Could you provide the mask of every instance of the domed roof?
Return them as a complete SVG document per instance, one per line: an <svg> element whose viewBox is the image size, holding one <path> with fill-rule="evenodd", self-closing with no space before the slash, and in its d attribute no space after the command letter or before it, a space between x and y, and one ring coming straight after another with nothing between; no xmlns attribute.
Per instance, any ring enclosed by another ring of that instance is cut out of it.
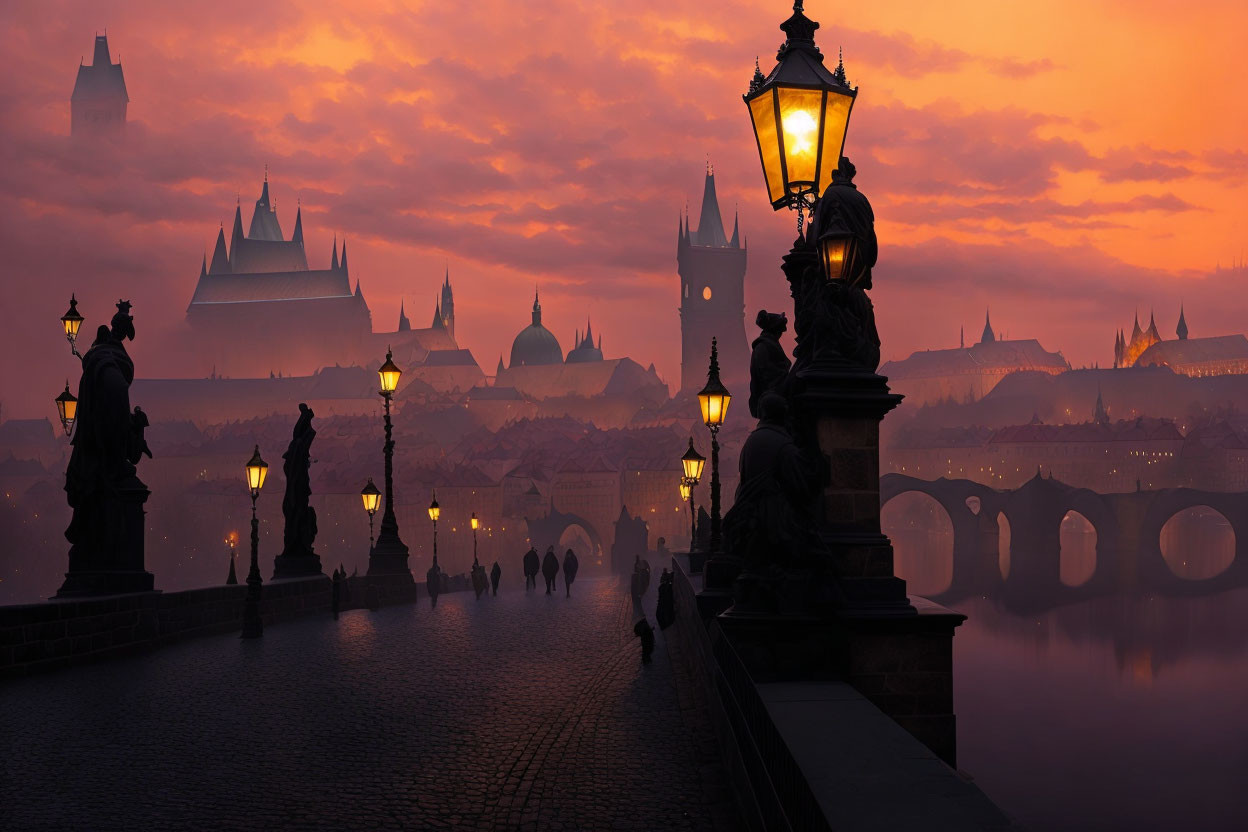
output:
<svg viewBox="0 0 1248 832"><path fill-rule="evenodd" d="M587 329L583 338L578 331L575 342L576 346L567 354L566 363L581 363L602 361L603 357L599 338L599 344L595 345L592 332L592 325L587 322Z"/></svg>
<svg viewBox="0 0 1248 832"><path fill-rule="evenodd" d="M532 323L518 334L514 340L511 352L510 367L558 364L563 363L563 353L556 337L542 325L540 303L535 293L532 315Z"/></svg>

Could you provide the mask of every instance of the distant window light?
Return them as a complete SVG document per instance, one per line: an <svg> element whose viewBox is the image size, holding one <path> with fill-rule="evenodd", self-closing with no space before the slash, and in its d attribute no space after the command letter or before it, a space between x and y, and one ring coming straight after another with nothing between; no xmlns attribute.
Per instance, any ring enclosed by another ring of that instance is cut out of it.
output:
<svg viewBox="0 0 1248 832"><path fill-rule="evenodd" d="M702 295L703 299L709 301L712 296L712 291L709 286L705 286L702 291Z"/></svg>

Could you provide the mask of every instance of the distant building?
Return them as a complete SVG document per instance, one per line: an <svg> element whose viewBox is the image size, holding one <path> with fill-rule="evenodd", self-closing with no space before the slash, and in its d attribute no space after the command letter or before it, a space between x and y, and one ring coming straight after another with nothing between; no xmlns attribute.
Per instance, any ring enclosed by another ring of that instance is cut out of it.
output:
<svg viewBox="0 0 1248 832"><path fill-rule="evenodd" d="M513 341L509 367L513 369L523 366L561 365L564 359L563 352L555 335L542 324L542 308L536 291L532 307L531 324L520 332Z"/></svg>
<svg viewBox="0 0 1248 832"><path fill-rule="evenodd" d="M1190 338L1184 311L1181 307L1176 330L1177 340L1164 341L1158 333L1155 321L1151 315L1149 329L1141 331L1137 317L1131 340L1127 341L1119 331L1115 345L1115 368L1141 366L1165 366L1180 374L1197 377L1248 374L1248 338L1241 334L1195 338Z"/></svg>
<svg viewBox="0 0 1248 832"><path fill-rule="evenodd" d="M907 403L919 405L947 401L962 403L980 400L1005 377L1016 372L1035 371L1055 376L1070 369L1070 365L1059 353L1047 352L1036 339L1004 340L998 338L986 314L985 326L980 341L970 347L915 352L903 360L886 362L879 371L889 379L894 390L907 396Z"/></svg>
<svg viewBox="0 0 1248 832"><path fill-rule="evenodd" d="M696 392L706 383L712 337L717 338L722 379L731 387L741 388L748 379L749 349L745 331L744 286L747 264L747 250L740 242L738 221L734 218L734 229L730 239L726 236L717 197L713 170L707 166L699 223L696 231L690 228L687 214L679 221L677 258L680 281L680 310L682 334L682 361L681 392Z"/></svg>
<svg viewBox="0 0 1248 832"><path fill-rule="evenodd" d="M92 65L80 64L71 98L71 136L85 136L119 135L124 131L129 101L121 63L112 64L106 34L95 36L93 59Z"/></svg>

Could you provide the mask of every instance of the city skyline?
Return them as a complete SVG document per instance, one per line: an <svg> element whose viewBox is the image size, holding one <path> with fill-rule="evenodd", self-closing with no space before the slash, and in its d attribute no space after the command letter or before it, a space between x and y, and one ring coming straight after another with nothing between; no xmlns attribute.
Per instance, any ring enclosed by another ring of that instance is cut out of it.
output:
<svg viewBox="0 0 1248 832"><path fill-rule="evenodd" d="M400 305L435 293L449 259L460 294L460 338L485 368L506 352L518 306L537 280L561 341L589 315L617 352L656 367L673 389L679 380L678 285L670 228L687 201L696 213L706 158L714 161L724 215L738 208L750 250L746 310L782 305L787 294L774 268L792 233L789 221L766 210L745 123L698 104L743 92L750 73L740 54L768 55L778 41L773 4L741 4L727 22L707 22L693 5L606 22L573 2L528 19L515 9L425 7L408 13L270 4L228 26L154 6L65 4L63 17L14 9L0 32L20 79L3 102L9 159L0 233L15 275L4 293L13 309L57 308L76 290L86 312L130 295L145 328L134 348L154 374L171 374L160 358L179 338L192 275L238 192L248 195L265 163L271 166L279 215L289 226L300 204L314 253L327 249L335 233L352 241L352 267L364 280L379 330L388 329ZM1239 258L1243 214L1233 192L1248 170L1248 157L1234 146L1245 119L1229 102L1236 63L1213 48L1183 49L1239 11L1211 4L1174 19L1157 9L1109 5L1079 12L1089 23L1113 16L1120 39L1091 46L1033 11L993 12L969 28L924 9L838 10L843 19L824 20L823 47L844 46L850 82L863 83L872 103L856 114L846 153L858 160L892 246L877 270L885 359L955 343L959 327L976 328L983 306L1011 337L1037 337L1076 366L1112 363L1101 322L1109 310L1185 307L1203 334L1236 332L1234 295L1241 272L1214 269ZM75 55L90 60L93 34L106 26L131 96L125 140L84 157L67 136ZM57 369L41 328L19 325L5 335L3 372ZM1149 66L1150 87L1175 105L1161 108L1116 93L1123 72ZM17 416L45 413L45 390L6 393L6 408ZM1192 76L1209 80L1202 96L1179 94ZM576 36L588 37L595 50L567 49Z"/></svg>

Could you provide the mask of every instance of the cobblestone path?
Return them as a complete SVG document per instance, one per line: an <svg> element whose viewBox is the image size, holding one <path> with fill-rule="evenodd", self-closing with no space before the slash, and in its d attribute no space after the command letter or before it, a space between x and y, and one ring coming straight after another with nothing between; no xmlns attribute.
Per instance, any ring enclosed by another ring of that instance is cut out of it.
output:
<svg viewBox="0 0 1248 832"><path fill-rule="evenodd" d="M682 674L675 674L662 635L651 666L641 666L632 604L613 580L577 581L571 599L516 590L476 601L470 592L443 596L434 610L425 599L415 605L346 613L335 623L327 616L274 626L254 643L227 636L199 639L141 656L0 685L0 829L298 829L595 830L737 830L737 816L702 715ZM653 591L646 603L652 621Z"/></svg>

